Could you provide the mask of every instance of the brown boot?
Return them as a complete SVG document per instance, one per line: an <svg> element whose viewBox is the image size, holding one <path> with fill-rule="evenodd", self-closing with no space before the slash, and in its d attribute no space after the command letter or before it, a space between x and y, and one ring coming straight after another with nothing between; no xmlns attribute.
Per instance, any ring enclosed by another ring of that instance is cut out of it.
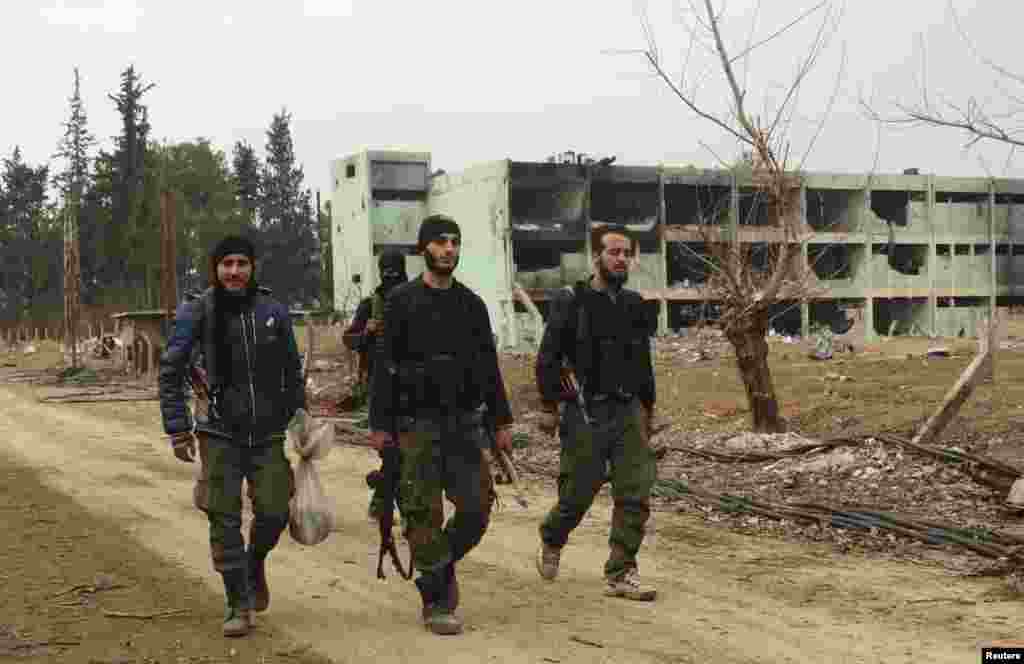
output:
<svg viewBox="0 0 1024 664"><path fill-rule="evenodd" d="M539 573L542 578L549 581L553 580L558 576L560 561L561 549L550 546L543 542L536 556L536 566Z"/></svg>
<svg viewBox="0 0 1024 664"><path fill-rule="evenodd" d="M657 592L655 588L642 583L636 568L630 568L615 577L608 577L605 592L606 596L623 598L638 601L652 601L656 598Z"/></svg>
<svg viewBox="0 0 1024 664"><path fill-rule="evenodd" d="M461 620L456 616L451 608L447 606L447 602L438 602L427 605L423 610L424 625L433 633L439 635L455 635L462 632L463 625Z"/></svg>
<svg viewBox="0 0 1024 664"><path fill-rule="evenodd" d="M252 625L249 610L228 606L223 625L223 635L226 637L239 637L247 635Z"/></svg>

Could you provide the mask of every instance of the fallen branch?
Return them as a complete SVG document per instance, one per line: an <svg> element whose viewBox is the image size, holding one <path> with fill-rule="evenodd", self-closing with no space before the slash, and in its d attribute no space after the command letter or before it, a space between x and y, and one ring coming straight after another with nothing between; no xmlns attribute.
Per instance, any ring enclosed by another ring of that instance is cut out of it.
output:
<svg viewBox="0 0 1024 664"><path fill-rule="evenodd" d="M669 450L691 454L723 462L753 462L776 461L805 455L810 452L827 450L837 447L863 445L865 440L846 436L827 439L820 442L799 445L776 452L745 452L741 453L721 452L687 446L670 446Z"/></svg>
<svg viewBox="0 0 1024 664"><path fill-rule="evenodd" d="M150 619L185 615L189 613L189 609L173 609L148 613L134 612L121 612L117 611L103 610L103 615L108 617L117 618Z"/></svg>
<svg viewBox="0 0 1024 664"><path fill-rule="evenodd" d="M570 636L570 640L581 644L586 645L597 648L604 648L603 644L593 641L574 635Z"/></svg>
<svg viewBox="0 0 1024 664"><path fill-rule="evenodd" d="M77 584L50 596L49 599L55 599L63 596L72 593L84 590L89 590L94 592L94 587L90 584Z"/></svg>
<svg viewBox="0 0 1024 664"><path fill-rule="evenodd" d="M946 462L954 461L959 462L972 462L980 467L993 472L1009 476L1015 479L1024 475L1024 471L999 461L947 448L940 449L917 443L892 434L877 434L875 438L883 442L901 445Z"/></svg>

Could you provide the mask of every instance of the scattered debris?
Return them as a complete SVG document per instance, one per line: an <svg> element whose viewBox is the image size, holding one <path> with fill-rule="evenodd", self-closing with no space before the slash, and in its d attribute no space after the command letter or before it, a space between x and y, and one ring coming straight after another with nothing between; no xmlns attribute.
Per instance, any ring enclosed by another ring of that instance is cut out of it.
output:
<svg viewBox="0 0 1024 664"><path fill-rule="evenodd" d="M581 644L586 645L597 648L604 648L604 645L595 641L594 641L575 635L570 636L570 640Z"/></svg>

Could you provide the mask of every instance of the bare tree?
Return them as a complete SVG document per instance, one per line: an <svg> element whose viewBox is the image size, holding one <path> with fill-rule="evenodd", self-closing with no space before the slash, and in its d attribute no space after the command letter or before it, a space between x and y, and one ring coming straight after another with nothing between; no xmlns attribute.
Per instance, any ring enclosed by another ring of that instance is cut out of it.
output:
<svg viewBox="0 0 1024 664"><path fill-rule="evenodd" d="M730 51L723 30L723 12L714 7L711 0L689 0L689 7L678 9L689 38L682 73L677 79L670 76L661 57L649 19L642 18L648 48L641 52L655 74L689 110L737 141L745 157L735 166L718 159L730 169L749 197L746 213L735 227L723 222L720 213L700 214L697 223L684 227L706 247L707 255L699 257L709 276L702 286L705 298L721 303L721 328L735 351L739 373L746 389L754 431L777 432L785 430L769 366L767 337L773 310L784 304L804 301L823 290L812 268L803 258L803 245L811 231L804 223L799 193L801 184L800 172L817 139L837 95L845 61L845 51L834 91L820 120L812 126L803 154L791 165L792 130L795 123L801 89L837 30L842 12L829 1L820 2L762 38L754 38L759 5L744 48L735 53ZM751 114L747 82L749 55L759 48L779 38L799 24L820 15L811 43L802 51L796 70L774 109L763 116ZM716 74L728 90L727 109L715 108L708 94L698 99L698 91ZM688 72L695 52L711 56L710 69L697 77ZM737 64L744 67L743 77L737 76Z"/></svg>
<svg viewBox="0 0 1024 664"><path fill-rule="evenodd" d="M876 109L874 105L862 98L860 104L871 117L886 124L914 127L940 127L962 131L968 136L964 148L968 149L985 140L1006 144L1010 149L1008 160L1012 157L1016 148L1024 146L1024 125L1020 122L1024 113L1024 75L1013 71L983 54L964 29L953 4L949 1L948 10L952 24L969 52L991 75L995 101L971 95L961 101L951 100L933 90L928 79L927 56L923 41L918 44L921 57L921 73L915 82L916 92L914 101L893 101L896 113L888 115Z"/></svg>

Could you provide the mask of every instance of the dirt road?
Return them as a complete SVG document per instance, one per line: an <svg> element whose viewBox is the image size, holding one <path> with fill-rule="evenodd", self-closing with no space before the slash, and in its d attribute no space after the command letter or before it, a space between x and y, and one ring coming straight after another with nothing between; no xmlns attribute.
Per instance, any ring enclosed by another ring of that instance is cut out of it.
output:
<svg viewBox="0 0 1024 664"><path fill-rule="evenodd" d="M367 497L364 475L377 461L366 449L336 449L321 466L326 485L336 504L339 527L323 545L302 548L286 536L268 563L273 602L263 620L338 662L446 661L451 662L825 662L834 663L912 661L976 662L978 641L1018 636L1024 624L1024 604L1009 597L999 580L954 578L937 568L832 553L831 549L742 536L708 526L690 515L658 513L655 541L642 552L642 572L661 592L656 604L637 604L602 597L600 570L606 554L608 502L603 496L565 549L562 578L550 585L538 579L531 560L537 544L536 524L553 497L550 486L529 486L530 509L523 510L508 497L484 541L460 567L466 634L445 639L427 634L418 622L418 599L413 586L392 574L386 583L375 579L376 532L365 516ZM93 512L121 521L142 545L190 571L219 593L222 586L209 563L206 519L191 506L192 467L173 460L159 429L156 403L68 405L37 404L27 388L0 386L0 450L39 470L47 483Z"/></svg>

